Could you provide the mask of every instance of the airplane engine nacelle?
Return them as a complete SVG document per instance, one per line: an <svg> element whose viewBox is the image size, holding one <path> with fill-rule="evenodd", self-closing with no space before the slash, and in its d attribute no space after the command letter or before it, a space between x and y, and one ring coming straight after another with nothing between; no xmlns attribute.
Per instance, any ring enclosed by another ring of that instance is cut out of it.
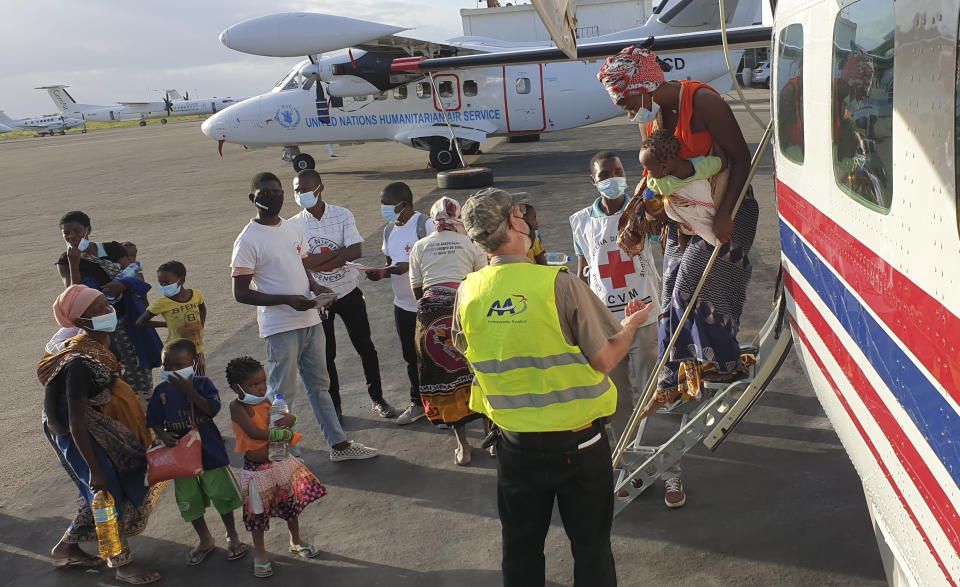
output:
<svg viewBox="0 0 960 587"><path fill-rule="evenodd" d="M339 97L358 96L377 94L382 91L365 79L350 75L335 75L327 85L327 90L331 96Z"/></svg>

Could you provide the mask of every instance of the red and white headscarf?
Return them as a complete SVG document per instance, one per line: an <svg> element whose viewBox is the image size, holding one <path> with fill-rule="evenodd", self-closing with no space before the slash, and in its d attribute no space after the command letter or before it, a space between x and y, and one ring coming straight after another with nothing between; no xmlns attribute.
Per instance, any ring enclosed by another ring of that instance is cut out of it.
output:
<svg viewBox="0 0 960 587"><path fill-rule="evenodd" d="M651 50L634 46L629 46L622 50L616 55L609 57L598 73L597 77L604 85L614 103L618 102L624 98L652 92L664 83L664 72L655 55Z"/></svg>
<svg viewBox="0 0 960 587"><path fill-rule="evenodd" d="M455 200L449 197L443 196L431 206L430 213L430 217L435 223L437 232L446 231L452 231L467 234L461 216L461 208L459 203Z"/></svg>

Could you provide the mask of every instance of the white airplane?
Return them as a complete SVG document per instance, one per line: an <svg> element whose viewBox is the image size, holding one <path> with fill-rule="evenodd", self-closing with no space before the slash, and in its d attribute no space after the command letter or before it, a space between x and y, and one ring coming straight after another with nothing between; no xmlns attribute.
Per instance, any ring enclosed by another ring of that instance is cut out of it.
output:
<svg viewBox="0 0 960 587"><path fill-rule="evenodd" d="M427 42L397 35L403 28L342 17L309 13L283 13L248 20L228 28L220 36L223 45L250 54L284 57L307 56L278 82L272 91L223 110L202 123L203 133L220 142L236 143L248 147L283 146L283 160L292 162L295 171L315 167L314 159L299 149L303 145L390 140L430 152L430 164L439 171L461 166L451 135L456 137L463 154L475 154L490 135L526 136L578 127L622 115L595 78L600 62L611 51L596 49L585 61L543 64L557 50L552 44L511 42L466 36L443 43ZM644 27L592 39L591 47L623 46L618 40L715 28L720 21L701 17L703 5L713 0L665 0ZM692 78L712 82L721 92L729 88L723 51L712 49L682 56L661 55L674 68L667 78ZM420 66L431 57L488 56L494 64L500 52L521 50L527 55L526 64L460 69L456 66L428 75ZM760 21L758 0L727 0L730 7L729 26L738 27ZM742 51L734 50L730 55L737 64ZM769 38L753 39L767 45Z"/></svg>
<svg viewBox="0 0 960 587"><path fill-rule="evenodd" d="M196 99L190 100L188 91L185 97L181 96L177 90L167 90L165 94L164 103L164 108L169 116L178 116L207 115L216 113L234 104L241 102L247 98L236 98L228 97L222 98Z"/></svg>
<svg viewBox="0 0 960 587"><path fill-rule="evenodd" d="M161 124L166 124L169 117L175 116L198 115L214 113L242 100L233 98L214 98L206 100L185 100L171 97L170 90L162 101L122 102L110 106L100 105L78 104L67 91L65 85L52 85L35 88L46 90L55 104L62 114L76 117L86 120L107 122L124 121L139 121L140 126L146 126L146 119L160 119Z"/></svg>
<svg viewBox="0 0 960 587"><path fill-rule="evenodd" d="M0 124L0 134L11 132L15 130L17 130L3 124Z"/></svg>
<svg viewBox="0 0 960 587"><path fill-rule="evenodd" d="M82 132L86 132L85 121L81 119L65 117L62 115L56 115L15 120L6 115L4 111L0 110L0 123L9 130L4 130L0 129L0 132L8 132L15 130L35 131L38 136L52 135L57 134L64 135L67 130L78 127L84 127Z"/></svg>

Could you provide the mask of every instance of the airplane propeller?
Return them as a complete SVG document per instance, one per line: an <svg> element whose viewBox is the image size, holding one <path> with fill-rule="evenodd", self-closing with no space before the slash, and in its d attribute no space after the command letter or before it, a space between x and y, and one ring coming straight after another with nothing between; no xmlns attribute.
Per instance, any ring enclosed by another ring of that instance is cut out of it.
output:
<svg viewBox="0 0 960 587"><path fill-rule="evenodd" d="M172 115L172 111L173 105L172 101L167 94L163 97L165 108L168 117Z"/></svg>

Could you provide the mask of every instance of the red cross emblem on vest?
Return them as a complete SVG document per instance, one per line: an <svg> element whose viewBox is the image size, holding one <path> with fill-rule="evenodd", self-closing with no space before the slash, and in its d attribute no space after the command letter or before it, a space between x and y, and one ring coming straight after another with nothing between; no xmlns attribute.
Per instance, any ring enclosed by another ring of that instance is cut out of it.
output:
<svg viewBox="0 0 960 587"><path fill-rule="evenodd" d="M598 266L598 272L601 278L610 278L612 288L625 288L627 284L626 276L636 273L636 268L632 259L623 260L620 249L616 249L607 252L607 263Z"/></svg>

